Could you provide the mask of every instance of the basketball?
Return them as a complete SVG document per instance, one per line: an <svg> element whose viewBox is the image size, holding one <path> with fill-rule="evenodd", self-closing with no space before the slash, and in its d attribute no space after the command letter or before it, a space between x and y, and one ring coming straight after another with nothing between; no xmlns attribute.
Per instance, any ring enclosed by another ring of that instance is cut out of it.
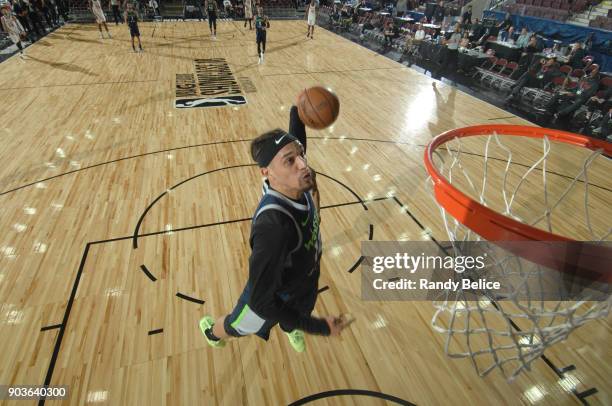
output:
<svg viewBox="0 0 612 406"><path fill-rule="evenodd" d="M339 114L339 101L337 96L329 90L319 86L303 90L298 96L297 105L299 117L307 127L315 129L323 129L334 123Z"/></svg>

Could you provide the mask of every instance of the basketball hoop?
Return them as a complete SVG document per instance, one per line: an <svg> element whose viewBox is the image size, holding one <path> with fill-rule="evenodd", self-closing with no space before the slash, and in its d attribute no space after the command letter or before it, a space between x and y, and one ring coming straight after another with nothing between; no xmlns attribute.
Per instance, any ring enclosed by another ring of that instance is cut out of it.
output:
<svg viewBox="0 0 612 406"><path fill-rule="evenodd" d="M424 159L433 193L441 213L454 255L469 255L474 245L467 242L481 241L492 249L486 275L506 282L506 289L503 293L483 291L480 300L469 299L464 291L446 291L443 299L435 302L436 311L432 319L433 329L446 335L445 352L452 357L469 357L478 372L482 377L496 368L512 380L524 370L550 346L566 338L574 330L590 320L607 317L612 306L609 286L612 282L612 273L608 272L612 257L612 248L609 243L612 232L609 217L599 218L595 228L592 221L593 199L589 200L590 191L589 172L595 162L608 167L608 174L612 172L612 162L604 155L612 155L612 144L576 134L543 128L514 125L480 125L448 131L436 137L425 150ZM582 164L567 187L560 187L551 182L551 177L561 175L548 173L548 166L555 154L550 141L582 148ZM511 149L502 139L510 140L511 147L522 147L515 140L535 145L531 140L520 141L520 137L542 139L542 155L530 166L513 162ZM538 286L550 286L552 274L553 283L567 284L568 278L578 278L593 285L572 293L571 300L553 300L544 296ZM554 230L559 221L556 216L562 219L585 217L579 225L589 241L564 235ZM573 205L570 213L559 214L563 201L579 201L584 204L584 216L579 216ZM527 216L516 207L521 192L526 193L522 206L541 204L541 213L526 209ZM469 159L483 162L475 170L482 179L479 189L467 165L475 166ZM499 169L500 179L495 179L490 167L504 161L505 167ZM542 174L542 184L526 186L540 170ZM498 147L505 157L501 159L491 157L491 147ZM576 197L579 183L584 183L584 196ZM488 185L496 181L502 197ZM528 168L521 174L516 174L516 166ZM539 186L542 190L541 200L534 196ZM499 201L503 202L498 210L492 206ZM474 146L481 151L484 145L484 153L474 153ZM464 152L465 144L469 144L470 152ZM512 177L516 178L514 187L510 187ZM467 277L485 276L482 272ZM592 286L601 294L594 296ZM609 188L600 193L612 193ZM554 197L553 189L559 196Z"/></svg>

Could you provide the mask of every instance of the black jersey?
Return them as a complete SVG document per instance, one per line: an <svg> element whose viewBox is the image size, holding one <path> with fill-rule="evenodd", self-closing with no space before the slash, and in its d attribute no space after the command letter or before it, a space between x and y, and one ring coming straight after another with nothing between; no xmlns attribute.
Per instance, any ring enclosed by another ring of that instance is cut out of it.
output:
<svg viewBox="0 0 612 406"><path fill-rule="evenodd" d="M128 26L133 27L131 26L136 26L138 21L138 17L136 13L133 11L127 11L127 22Z"/></svg>
<svg viewBox="0 0 612 406"><path fill-rule="evenodd" d="M308 191L300 202L294 201L270 188L262 198L253 218L250 242L252 253L250 260L249 283L252 288L249 306L263 318L277 320L288 326L313 333L329 333L329 328L324 320L314 318L309 315L300 314L282 303L286 303L316 294L320 272L320 261L322 250L322 245L319 227L320 219L311 195Z"/></svg>
<svg viewBox="0 0 612 406"><path fill-rule="evenodd" d="M255 27L257 31L265 31L270 25L267 17L265 16L256 16L255 19Z"/></svg>

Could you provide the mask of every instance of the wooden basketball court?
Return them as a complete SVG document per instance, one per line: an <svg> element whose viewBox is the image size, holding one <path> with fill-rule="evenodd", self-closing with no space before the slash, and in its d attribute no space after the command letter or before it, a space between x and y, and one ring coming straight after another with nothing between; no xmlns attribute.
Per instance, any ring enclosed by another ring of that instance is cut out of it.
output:
<svg viewBox="0 0 612 406"><path fill-rule="evenodd" d="M96 26L68 24L30 47L25 62L15 56L0 65L0 161L0 300L0 385L68 385L70 395L64 404L185 405L284 405L321 393L317 405L415 404L419 405L610 404L612 365L610 319L585 325L532 364L532 369L510 384L497 372L480 379L468 359L450 359L443 353L443 337L431 330L432 302L362 302L359 262L362 240L447 240L439 212L427 186L422 152L432 137L449 129L483 123L530 123L439 82L435 89L430 78L317 27L314 40L305 39L305 21L272 22L264 64L258 66L254 31L245 30L240 22L219 22L217 40L211 40L206 22L173 22L141 24L144 53L132 53L127 26L110 26L114 39L100 40ZM277 327L267 343L253 336L232 341L222 350L208 347L197 326L204 314L218 316L232 310L248 276L250 219L261 195L261 178L249 155L249 141L267 129L288 127L288 110L302 88L321 84L331 87L341 100L341 114L331 129L308 132L308 163L319 172L324 250L317 315L351 312L358 320L339 338L307 336L307 352L297 355ZM219 86L239 82L238 92L248 103L216 107L177 108L177 93L186 94L211 65L232 70ZM592 204L603 208L592 223L600 234L609 227L612 180L602 164L591 171ZM558 175L551 190L558 191L574 176L584 157L573 147L549 164ZM534 140L509 141L516 149L516 161L531 165L541 154L541 144ZM569 216L559 227L589 238ZM522 206L529 211L535 193L528 195Z"/></svg>

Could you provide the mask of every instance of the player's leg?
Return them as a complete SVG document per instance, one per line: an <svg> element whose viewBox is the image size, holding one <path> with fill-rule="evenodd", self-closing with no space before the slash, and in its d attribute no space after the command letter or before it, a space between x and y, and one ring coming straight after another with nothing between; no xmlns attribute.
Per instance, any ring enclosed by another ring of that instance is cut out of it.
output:
<svg viewBox="0 0 612 406"><path fill-rule="evenodd" d="M21 40L20 40L15 43L18 48L20 53L20 57L23 59L25 56L25 54Z"/></svg>
<svg viewBox="0 0 612 406"><path fill-rule="evenodd" d="M291 299L286 305L303 315L311 315L314 309L318 294L318 281L320 273L318 264L316 270L311 277L310 282L311 286L305 294L300 297ZM305 336L303 331L296 329L290 330L280 322L280 327L287 336L290 344L295 351L300 353L305 351L306 347L305 340Z"/></svg>
<svg viewBox="0 0 612 406"><path fill-rule="evenodd" d="M264 61L264 57L266 48L266 41L267 33L264 29L264 31L262 31L262 47L261 58L262 62Z"/></svg>
<svg viewBox="0 0 612 406"><path fill-rule="evenodd" d="M255 334L266 340L269 338L269 331L276 323L261 318L249 308L248 303L250 296L250 287L247 285L244 289L236 305L231 314L218 318L216 322L212 317L206 316L199 321L200 328L210 346L217 347L221 347L225 345L224 339L231 337L240 337L248 335Z"/></svg>
<svg viewBox="0 0 612 406"><path fill-rule="evenodd" d="M261 50L261 38L259 33L258 32L256 38L257 46L258 62L260 65L262 61L261 56L262 55Z"/></svg>

